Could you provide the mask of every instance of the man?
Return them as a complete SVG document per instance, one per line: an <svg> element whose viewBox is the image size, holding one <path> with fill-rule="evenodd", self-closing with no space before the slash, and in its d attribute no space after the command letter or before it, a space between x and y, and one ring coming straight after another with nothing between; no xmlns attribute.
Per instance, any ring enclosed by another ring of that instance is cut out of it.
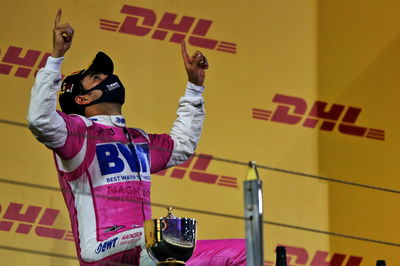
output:
<svg viewBox="0 0 400 266"><path fill-rule="evenodd" d="M56 102L61 79L60 68L65 54L71 46L74 34L73 28L68 24L61 24L61 9L56 16L53 34L53 51L44 68L39 71L32 89L28 117L29 127L36 138L53 151L61 188L69 212L80 265L100 265L116 263L135 265L155 265L148 256L144 248L143 222L151 218L150 199L150 174L184 162L192 155L200 137L204 116L202 92L206 69L208 65L204 56L198 51L190 58L182 42L182 54L188 79L185 95L180 100L177 118L169 135L148 134L142 130L126 127L124 118L121 114L121 107L124 102L124 87L117 76L113 74L113 61L103 53L99 52L89 67L65 78L63 82L59 99L62 111L56 111Z"/></svg>

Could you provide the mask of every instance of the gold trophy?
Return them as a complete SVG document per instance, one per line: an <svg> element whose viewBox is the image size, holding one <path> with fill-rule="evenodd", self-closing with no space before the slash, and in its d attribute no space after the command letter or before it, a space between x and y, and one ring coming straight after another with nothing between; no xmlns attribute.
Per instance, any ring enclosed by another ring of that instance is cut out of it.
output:
<svg viewBox="0 0 400 266"><path fill-rule="evenodd" d="M166 217L155 219L147 220L144 224L146 249L149 255L158 265L166 266L181 265L185 265L185 262L192 256L196 242L196 219L175 217L172 213L172 207L168 207L168 213Z"/></svg>

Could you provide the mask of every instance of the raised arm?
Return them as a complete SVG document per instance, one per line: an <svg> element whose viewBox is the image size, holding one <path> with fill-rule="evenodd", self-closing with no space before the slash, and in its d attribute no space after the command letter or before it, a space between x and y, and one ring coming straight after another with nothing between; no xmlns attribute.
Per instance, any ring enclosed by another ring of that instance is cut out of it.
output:
<svg viewBox="0 0 400 266"><path fill-rule="evenodd" d="M60 70L64 55L71 46L74 33L73 29L68 23L64 24L60 24L61 18L61 9L59 9L55 19L53 33L53 50L51 55L48 59L45 67L40 70L36 77L35 83L31 91L31 95L27 118L30 129L35 137L49 148L57 148L63 146L67 137L67 132L65 122L61 116L56 112L57 94L60 87L61 77Z"/></svg>
<svg viewBox="0 0 400 266"><path fill-rule="evenodd" d="M205 115L204 104L202 93L204 89L203 85L205 78L205 71L208 67L208 62L204 55L199 51L197 51L190 57L187 52L185 42L182 42L181 49L184 64L188 77L188 81L186 89L185 96L181 97L179 103L179 107L177 111L178 116L173 125L170 135L174 142L174 148L170 159L167 166L170 167L184 162L192 156L200 138Z"/></svg>

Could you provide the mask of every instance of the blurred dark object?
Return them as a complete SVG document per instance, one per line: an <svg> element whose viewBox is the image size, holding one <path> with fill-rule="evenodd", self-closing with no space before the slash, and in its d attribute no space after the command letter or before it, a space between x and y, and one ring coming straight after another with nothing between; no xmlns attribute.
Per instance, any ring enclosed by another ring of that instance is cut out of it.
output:
<svg viewBox="0 0 400 266"><path fill-rule="evenodd" d="M278 246L276 249L276 266L287 266L286 255L286 250L284 246Z"/></svg>

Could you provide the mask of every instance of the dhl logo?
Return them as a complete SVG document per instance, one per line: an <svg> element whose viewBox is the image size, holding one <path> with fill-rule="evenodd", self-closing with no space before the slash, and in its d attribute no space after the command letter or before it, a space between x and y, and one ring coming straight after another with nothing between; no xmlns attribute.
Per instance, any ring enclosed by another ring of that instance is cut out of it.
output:
<svg viewBox="0 0 400 266"><path fill-rule="evenodd" d="M287 266L297 266L301 265L320 266L359 266L364 258L356 256L348 256L344 254L334 253L331 255L325 251L316 251L313 257L309 256L309 254L306 249L299 247L290 246L284 245L279 246L285 246L286 250L287 258ZM269 261L264 261L264 266L275 266L275 262ZM327 258L330 257L330 259Z"/></svg>
<svg viewBox="0 0 400 266"><path fill-rule="evenodd" d="M222 175L217 174L213 174L205 172L209 166L213 158L213 155L200 154L192 157L189 160L182 164L169 170L164 170L155 174L157 175L164 176L168 176L174 178L183 179L185 175L188 175L189 179L196 182L200 182L215 185L229 187L233 188L237 188L238 186L236 177L230 177ZM193 159L197 157L196 161ZM193 161L193 167L191 165Z"/></svg>
<svg viewBox="0 0 400 266"><path fill-rule="evenodd" d="M272 102L279 104L274 111L255 108L252 109L252 117L255 119L283 123L293 125L300 124L304 127L311 128L318 128L325 131L333 131L337 127L338 131L343 134L385 141L385 130L370 128L355 125L356 122L362 110L361 108L332 103L329 109L328 103L323 101L314 101L309 110L305 99L298 97L280 94L276 94L273 99Z"/></svg>
<svg viewBox="0 0 400 266"><path fill-rule="evenodd" d="M12 230L16 233L28 235L34 227L36 236L69 241L74 241L73 238L72 232L68 230L58 229L52 227L60 212L60 210L29 205L27 206L23 204L11 202L6 209L0 221L0 231L10 232ZM277 245L280 246L285 246L287 257L287 265L290 266L306 265L315 266L359 266L364 258L361 257L337 253L329 254L329 252L323 251L316 251L312 257L308 254L311 254L304 248L286 245ZM210 158L202 158L205 160L197 160L196 163L205 165ZM275 262L266 260L268 261L264 261L264 266L274 266ZM2 207L0 203L0 215L2 212Z"/></svg>
<svg viewBox="0 0 400 266"><path fill-rule="evenodd" d="M188 43L194 46L224 52L235 54L237 52L236 43L221 41L213 39L205 38L213 22L210 20L188 16L181 16L179 20L177 14L165 12L157 24L157 16L154 10L136 6L124 5L121 10L120 13L127 15L122 23L117 21L113 21L105 19L100 19L100 29L128 34L143 37L148 35L155 40L164 40L168 39L170 42L180 44L189 34Z"/></svg>
<svg viewBox="0 0 400 266"><path fill-rule="evenodd" d="M72 231L68 230L53 228L53 225L58 216L60 211L56 209L38 207L29 205L28 205L26 209L23 204L11 202L7 207L0 222L0 231L4 231L8 232L13 231L20 234L30 234L32 227L37 236L70 241L74 241ZM2 211L1 204L0 206L0 215ZM25 208L25 211L21 210Z"/></svg>
<svg viewBox="0 0 400 266"><path fill-rule="evenodd" d="M12 71L14 66L16 66L16 71L14 72L14 76L23 78L27 78L31 73L34 68L33 76L37 76L36 75L39 69L45 66L47 59L51 54L46 52L36 51L38 50L29 49L23 53L23 48L13 46L9 46L1 61L0 66L0 74L9 75Z"/></svg>

